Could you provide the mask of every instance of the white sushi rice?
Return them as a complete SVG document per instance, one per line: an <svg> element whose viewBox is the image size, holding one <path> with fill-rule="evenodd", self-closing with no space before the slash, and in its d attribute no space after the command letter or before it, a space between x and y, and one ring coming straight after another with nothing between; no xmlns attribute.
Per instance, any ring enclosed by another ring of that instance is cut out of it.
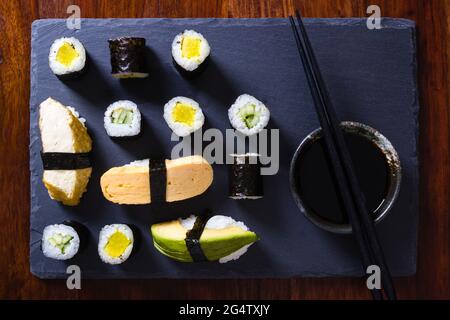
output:
<svg viewBox="0 0 450 320"><path fill-rule="evenodd" d="M204 228L210 229L214 229L218 230L223 229L234 226L241 228L246 231L248 231L248 227L241 221L237 221L230 217L221 215L215 215L208 220ZM225 263L230 261L239 259L242 255L246 253L251 244L248 244L235 251L228 255L219 259L219 263ZM193 228L196 219L196 215L191 215L184 219L179 218L180 223L185 229L190 230Z"/></svg>
<svg viewBox="0 0 450 320"><path fill-rule="evenodd" d="M99 235L98 252L100 257L103 262L114 265L122 263L128 259L132 251L134 242L134 238L132 230L127 225L123 224L113 224L109 225L105 225L101 230ZM120 257L111 257L106 253L105 249L110 237L117 231L123 233L131 242Z"/></svg>
<svg viewBox="0 0 450 320"><path fill-rule="evenodd" d="M114 137L134 136L140 133L141 127L141 114L137 106L134 102L127 100L119 100L109 105L104 114L104 126L108 135ZM130 124L118 124L112 122L112 115L115 109L120 109L131 110L133 114L132 120Z"/></svg>
<svg viewBox="0 0 450 320"><path fill-rule="evenodd" d="M230 261L237 260L244 254L248 251L248 249L253 243L249 244L248 244L242 247L236 251L226 256L219 259L219 263L226 263Z"/></svg>
<svg viewBox="0 0 450 320"><path fill-rule="evenodd" d="M215 230L223 229L234 226L241 228L246 231L248 231L248 227L244 223L240 221L236 221L232 218L227 216L220 215L216 215L209 218L204 228L213 229L217 229ZM178 219L183 227L189 230L193 228L196 219L196 215L191 215L184 219Z"/></svg>
<svg viewBox="0 0 450 320"><path fill-rule="evenodd" d="M199 129L203 126L205 118L203 113L198 103L192 99L185 97L179 96L172 99L164 105L164 118L168 125L175 134L181 137L187 136L193 132ZM183 103L187 104L191 106L195 109L195 114L193 124L192 126L186 124L181 122L174 121L172 114L177 103Z"/></svg>
<svg viewBox="0 0 450 320"><path fill-rule="evenodd" d="M75 72L81 71L84 67L86 62L86 52L84 47L81 42L77 39L73 37L64 37L55 40L50 48L49 57L49 65L54 74L58 75L62 75L69 74ZM76 56L69 66L67 66L57 61L56 57L59 49L65 42L69 43L75 50L78 54L78 58Z"/></svg>
<svg viewBox="0 0 450 320"><path fill-rule="evenodd" d="M65 260L73 258L77 253L79 249L80 243L80 239L78 234L75 229L67 225L63 224L53 224L45 227L43 231L42 243L41 245L43 253L46 257L58 260ZM68 235L73 237L65 248L64 254L61 249L57 247L50 242L50 239L57 234L64 236Z"/></svg>
<svg viewBox="0 0 450 320"><path fill-rule="evenodd" d="M208 41L203 36L203 35L193 30L185 30L185 31L175 36L175 37L172 43L172 55L176 63L184 69L188 71L193 71L198 68L199 65L204 62L210 53L210 47ZM192 58L182 57L182 41L185 36L197 38L201 40L200 45L200 56Z"/></svg>
<svg viewBox="0 0 450 320"><path fill-rule="evenodd" d="M133 161L128 164L124 165L126 166L143 167L149 167L149 159L144 159L142 160L137 160Z"/></svg>
<svg viewBox="0 0 450 320"><path fill-rule="evenodd" d="M270 112L268 108L260 101L251 95L245 94L240 95L229 109L228 114L231 125L237 130L243 134L249 136L257 133L264 129L267 125L270 119ZM240 114L241 110L246 107L254 104L254 111L259 117L257 123L251 128L248 127Z"/></svg>

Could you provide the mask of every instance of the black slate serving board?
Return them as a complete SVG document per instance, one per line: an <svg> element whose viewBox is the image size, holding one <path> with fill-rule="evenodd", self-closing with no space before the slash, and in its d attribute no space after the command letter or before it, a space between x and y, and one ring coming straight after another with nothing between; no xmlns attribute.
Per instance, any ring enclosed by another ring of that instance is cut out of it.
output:
<svg viewBox="0 0 450 320"><path fill-rule="evenodd" d="M33 274L40 278L63 278L68 264L79 264L84 278L241 278L319 276L353 276L362 274L357 251L351 237L326 233L308 222L296 207L290 192L288 178L289 162L299 142L318 125L310 94L288 21L279 19L83 19L80 31L68 30L64 20L37 20L32 25L30 123L31 214L30 267ZM392 272L395 276L415 274L418 212L418 162L417 158L418 110L416 69L415 27L413 21L383 18L381 30L367 30L364 19L306 19L306 25L334 103L342 119L362 122L378 129L393 143L401 158L403 175L400 195L391 213L377 228ZM230 128L226 110L238 95L249 92L263 101L271 108L271 128L280 128L280 169L277 175L265 177L265 196L262 200L241 202L227 198L227 168L223 165L214 165L215 178L212 187L204 195L185 201L162 205L118 206L103 199L99 183L100 175L109 168L147 157L168 157L174 144L170 139L171 132L162 118L162 107L172 96L183 95L199 101L207 119L205 127ZM94 141L93 154L94 167L88 190L78 207L67 207L50 199L41 181L42 165L39 153L41 146L38 125L38 105L49 96L74 107L86 118L89 131ZM160 255L153 247L149 230L151 224L199 212L209 206L218 214L229 215L244 222L262 238L240 260L225 264L211 263L183 264ZM46 225L61 222L67 218L85 223L91 234L87 250L68 263L46 259L40 251L41 232ZM118 36L138 36L147 38L150 77L142 80L118 80L111 77L107 39ZM205 72L196 80L186 80L179 75L172 64L170 49L173 36L185 29L196 29L208 39L212 48L211 60ZM122 266L110 266L102 263L97 254L98 233L102 226L110 223L129 223L139 227L142 240L139 250ZM89 55L90 63L88 72L78 80L62 82L53 75L48 65L48 51L53 40L63 36L74 36L81 40ZM135 141L111 141L103 127L103 113L109 104L120 99L128 99L137 103L143 116L143 134Z"/></svg>

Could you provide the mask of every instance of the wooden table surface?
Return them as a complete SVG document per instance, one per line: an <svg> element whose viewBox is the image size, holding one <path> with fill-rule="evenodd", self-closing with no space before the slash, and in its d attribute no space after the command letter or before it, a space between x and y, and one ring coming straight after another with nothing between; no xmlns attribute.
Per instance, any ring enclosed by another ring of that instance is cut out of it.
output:
<svg viewBox="0 0 450 320"><path fill-rule="evenodd" d="M414 277L395 279L399 297L405 299L450 299L449 215L450 211L449 128L449 72L448 65L450 57L449 35L450 27L450 1L444 0L262 0L204 0L156 1L120 0L48 1L2 0L0 6L0 198L0 298L18 299L87 299L106 298L129 299L139 298L182 299L365 299L370 298L362 280L343 278L329 279L194 280L100 281L82 281L82 290L66 290L65 281L43 281L32 276L29 271L29 204L30 200L29 177L29 98L30 28L33 20L41 18L67 18L66 7L71 4L80 5L82 17L96 18L187 17L286 17L296 8L301 8L305 17L367 17L366 8L371 4L380 5L382 16L409 18L416 21L418 29L418 50L420 101L420 179L420 218L418 270Z"/></svg>

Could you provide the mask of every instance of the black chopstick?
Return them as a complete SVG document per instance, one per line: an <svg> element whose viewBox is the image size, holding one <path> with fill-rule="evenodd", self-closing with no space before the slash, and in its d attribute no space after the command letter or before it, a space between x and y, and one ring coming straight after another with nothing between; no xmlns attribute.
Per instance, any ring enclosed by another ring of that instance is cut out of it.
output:
<svg viewBox="0 0 450 320"><path fill-rule="evenodd" d="M359 183L353 167L351 158L342 133L340 129L335 110L332 105L327 89L319 68L301 17L300 11L296 9L296 15L300 30L303 37L309 59L318 83L321 88L323 98L325 103L324 106L328 112L329 120L336 137L338 146L338 152L340 152L350 184L351 192L356 200L357 210L359 212L363 227L367 233L371 248L377 264L381 270L381 274L384 290L389 299L396 299L395 289L393 283L390 272L385 259L384 254L378 239L375 229L373 221L366 206L364 197L359 186Z"/></svg>
<svg viewBox="0 0 450 320"><path fill-rule="evenodd" d="M345 178L341 162L338 157L336 148L332 139L330 129L328 125L327 118L322 108L322 101L317 91L314 81L311 69L307 62L306 54L301 43L300 37L296 28L295 23L292 17L289 17L301 58L313 98L316 109L323 132L331 164L332 164L338 186L341 191L341 195L356 239L361 256L362 262L365 269L372 264L370 249L368 246L361 229L356 221L358 220L355 209L352 203L350 193L346 187L345 182ZM374 300L382 300L382 295L380 290L371 290Z"/></svg>
<svg viewBox="0 0 450 320"><path fill-rule="evenodd" d="M324 83L299 12L295 11L300 30L300 35L291 16L290 20L295 38L313 97L314 102L324 135L327 151L344 205L356 240L361 254L363 265L366 269L368 265L376 264L380 267L384 291L389 299L395 299L395 292L387 265L376 235L373 223L366 208L364 197L361 192L347 147L334 110ZM371 290L374 299L383 299L380 290Z"/></svg>

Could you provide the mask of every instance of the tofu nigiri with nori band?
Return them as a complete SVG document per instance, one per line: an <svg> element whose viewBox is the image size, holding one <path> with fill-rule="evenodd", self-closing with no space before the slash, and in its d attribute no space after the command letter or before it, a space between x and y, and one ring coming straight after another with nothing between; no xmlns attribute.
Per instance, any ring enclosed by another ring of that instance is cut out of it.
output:
<svg viewBox="0 0 450 320"><path fill-rule="evenodd" d="M64 204L73 206L78 204L82 195L86 190L87 185L91 175L92 169L89 159L89 153L92 148L92 141L87 131L85 123L85 119L81 118L74 108L65 106L51 98L49 98L40 104L39 115L39 126L41 134L42 146L42 151L41 156L44 168L43 177L43 182L51 198Z"/></svg>

